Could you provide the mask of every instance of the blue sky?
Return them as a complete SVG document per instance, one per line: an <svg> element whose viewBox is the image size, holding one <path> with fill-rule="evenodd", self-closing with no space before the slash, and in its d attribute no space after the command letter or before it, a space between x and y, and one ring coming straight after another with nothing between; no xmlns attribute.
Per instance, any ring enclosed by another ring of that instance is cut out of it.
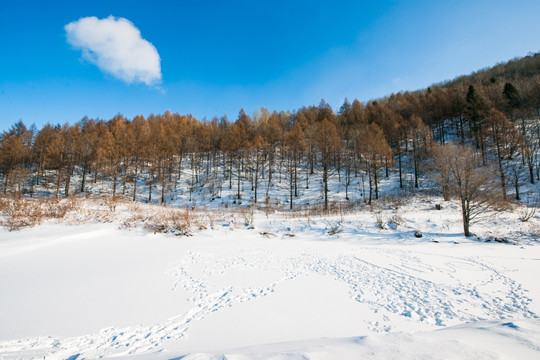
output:
<svg viewBox="0 0 540 360"><path fill-rule="evenodd" d="M0 6L0 129L6 129L19 120L39 127L46 123L72 123L84 117L109 119L119 112L130 118L138 114L162 113L168 110L185 114L190 113L199 118L227 115L234 120L242 106L249 113L262 106L272 110L292 110L319 103L322 97L337 110L345 98L365 101L402 90L414 90L519 56L540 50L540 0L447 1L219 1L189 0L167 1L25 1L3 0ZM101 67L84 55L84 47L67 40L66 25L86 17L109 18L113 21L124 18L140 31L141 41L156 50L160 61L154 59L160 71L151 82L129 81Z"/></svg>

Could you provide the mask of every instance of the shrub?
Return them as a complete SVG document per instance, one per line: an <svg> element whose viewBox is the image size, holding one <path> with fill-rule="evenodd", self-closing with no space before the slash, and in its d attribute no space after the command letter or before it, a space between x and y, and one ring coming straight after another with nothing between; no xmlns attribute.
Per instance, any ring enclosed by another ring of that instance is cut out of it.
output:
<svg viewBox="0 0 540 360"><path fill-rule="evenodd" d="M8 231L18 230L24 227L31 226L42 223L45 217L45 213L41 205L41 202L33 200L8 198L0 198L0 211L3 215L0 219L0 224L10 230Z"/></svg>
<svg viewBox="0 0 540 360"><path fill-rule="evenodd" d="M378 228L382 230L383 229L385 228L385 223L383 219L382 213L381 211L377 211L375 214L376 224Z"/></svg>
<svg viewBox="0 0 540 360"><path fill-rule="evenodd" d="M253 206L250 206L246 208L241 208L240 207L239 212L244 221L244 225L247 226L253 226L254 220L254 210Z"/></svg>

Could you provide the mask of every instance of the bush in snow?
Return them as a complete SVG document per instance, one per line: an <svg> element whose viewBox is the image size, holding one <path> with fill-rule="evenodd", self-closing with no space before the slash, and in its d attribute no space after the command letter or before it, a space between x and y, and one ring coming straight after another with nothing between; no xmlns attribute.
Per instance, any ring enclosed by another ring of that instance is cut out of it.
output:
<svg viewBox="0 0 540 360"><path fill-rule="evenodd" d="M78 202L76 198L69 198L62 200L47 198L42 198L38 200L21 198L2 197L0 200L0 212L2 216L0 218L0 225L7 228L11 231L20 229L24 227L33 226L40 224L47 219L53 219L64 218L68 212L72 211L77 208Z"/></svg>
<svg viewBox="0 0 540 360"><path fill-rule="evenodd" d="M540 198L537 193L529 196L527 200L525 205L522 208L520 212L520 219L522 222L526 222L532 218L536 213L537 208L540 206Z"/></svg>

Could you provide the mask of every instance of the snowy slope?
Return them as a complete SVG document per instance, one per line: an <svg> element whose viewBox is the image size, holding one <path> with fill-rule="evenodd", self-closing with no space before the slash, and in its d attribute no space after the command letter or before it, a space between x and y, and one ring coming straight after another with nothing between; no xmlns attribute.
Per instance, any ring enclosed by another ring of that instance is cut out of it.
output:
<svg viewBox="0 0 540 360"><path fill-rule="evenodd" d="M245 226L240 219L217 219L212 229L197 231L190 237L148 233L139 227L120 231L118 222L70 226L53 222L18 232L0 231L0 358L29 358L74 359L108 357L215 359L260 359L411 358L537 358L540 354L540 284L536 279L540 269L540 249L534 236L529 235L516 244L504 244L464 238L459 232L459 212L450 206L440 212L434 212L430 204L415 204L402 212L403 224L378 229L372 212L326 218L293 218L280 215L255 214L253 225ZM485 233L511 232L512 219L497 218L481 229ZM424 238L414 238L413 229L423 230Z"/></svg>

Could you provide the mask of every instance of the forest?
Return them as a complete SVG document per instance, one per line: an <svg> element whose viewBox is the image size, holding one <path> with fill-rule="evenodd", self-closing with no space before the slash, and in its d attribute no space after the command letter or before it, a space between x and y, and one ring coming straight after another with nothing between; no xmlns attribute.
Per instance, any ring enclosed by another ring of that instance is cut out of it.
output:
<svg viewBox="0 0 540 360"><path fill-rule="evenodd" d="M235 191L235 204L263 204L269 202L269 190L278 182L287 198L287 208L294 209L300 195L299 189L321 186L319 205L324 212L334 205L328 196L330 181L338 182L345 191L344 202L351 200L351 194L362 192L363 202L370 204L381 196L380 182L394 173L395 188L414 190L424 176L434 180L439 185L437 191L447 199L457 196L463 205L491 186L489 196L504 200L521 199L521 186L540 182L539 148L540 144L540 54L533 54L414 92L400 92L381 99L366 102L345 100L336 112L323 100L316 106L303 107L295 111L270 111L262 107L250 116L242 109L233 121L226 117L207 119L167 112L158 115L140 116L129 119L120 114L109 120L84 118L72 124L48 124L39 129L19 121L0 135L0 188L3 195L15 197L61 197L90 193L90 184L105 181L108 197L167 204L181 186L188 190L181 195L191 202L193 193L205 188L210 202L220 197L223 187ZM455 172L469 166L471 174L485 174L474 189L463 189L463 179ZM351 186L352 180L361 176L366 187ZM467 166L462 162L471 158Z"/></svg>

